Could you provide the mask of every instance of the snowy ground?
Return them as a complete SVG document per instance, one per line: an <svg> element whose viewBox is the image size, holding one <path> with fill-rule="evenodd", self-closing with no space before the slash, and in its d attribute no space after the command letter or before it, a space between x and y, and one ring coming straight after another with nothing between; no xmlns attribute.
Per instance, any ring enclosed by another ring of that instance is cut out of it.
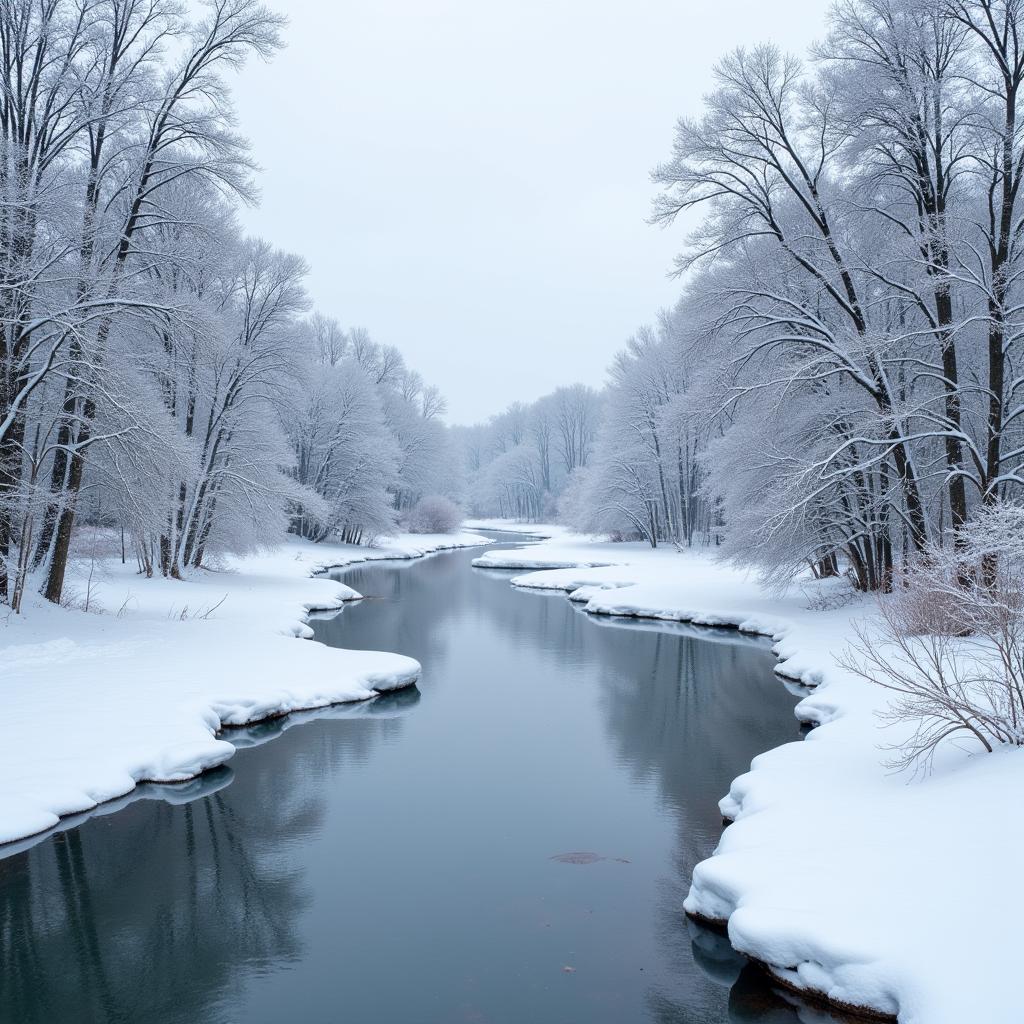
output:
<svg viewBox="0 0 1024 1024"><path fill-rule="evenodd" d="M467 520L465 524L466 529L474 530L497 531L528 535L532 537L549 539L571 537L571 531L564 527L556 524L538 524L515 520L509 520L480 518Z"/></svg>
<svg viewBox="0 0 1024 1024"><path fill-rule="evenodd" d="M372 698L379 692L411 684L420 672L416 661L396 654L339 650L294 639L312 634L304 620L309 610L335 608L359 595L342 584L310 575L320 569L374 559L413 558L445 548L484 544L482 536L465 533L393 537L375 548L292 542L265 554L237 560L217 572L198 572L185 581L143 578L117 557L76 563L69 589L90 611L59 609L40 601L0 623L0 664L4 665L3 714L0 718L0 843L51 829L60 819L129 793L141 781L179 782L224 762L234 753L234 745L216 735L223 725L238 725L286 712Z"/></svg>
<svg viewBox="0 0 1024 1024"><path fill-rule="evenodd" d="M813 686L796 711L801 718L819 724L805 740L784 745L755 758L750 772L736 779L720 808L734 823L725 830L716 854L697 867L685 906L694 915L727 923L732 945L771 966L784 982L843 1003L895 1015L908 1024L1021 1021L1017 970L1024 943L1024 890L1017 885L1024 830L1019 808L1024 786L1024 750L1006 750L989 755L949 749L928 778L913 778L885 767L897 735L883 727L876 713L884 707L886 693L853 677L835 663L851 639L853 621L874 615L870 601L824 612L809 609L810 584L780 597L765 592L753 577L702 555L560 535L526 549L485 553L473 563L482 567L536 570L511 577L516 587L565 590L591 612L734 626L774 637L779 672Z"/></svg>

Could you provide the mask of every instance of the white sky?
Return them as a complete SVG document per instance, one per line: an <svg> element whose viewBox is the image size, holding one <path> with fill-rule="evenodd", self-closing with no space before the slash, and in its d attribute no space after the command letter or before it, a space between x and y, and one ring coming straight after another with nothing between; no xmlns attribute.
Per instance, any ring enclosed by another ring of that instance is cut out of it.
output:
<svg viewBox="0 0 1024 1024"><path fill-rule="evenodd" d="M235 83L242 131L250 137L262 168L262 205L243 216L247 229L305 257L311 264L310 290L317 307L348 325L365 325L376 339L399 346L409 363L448 397L450 422L472 422L576 380L598 385L613 354L634 330L676 299L680 285L665 276L685 234L681 226L665 231L645 224L653 191L649 170L669 153L675 118L698 112L715 60L733 46L769 40L800 53L822 32L826 0L270 0L290 18L286 49L269 65L249 65Z"/></svg>

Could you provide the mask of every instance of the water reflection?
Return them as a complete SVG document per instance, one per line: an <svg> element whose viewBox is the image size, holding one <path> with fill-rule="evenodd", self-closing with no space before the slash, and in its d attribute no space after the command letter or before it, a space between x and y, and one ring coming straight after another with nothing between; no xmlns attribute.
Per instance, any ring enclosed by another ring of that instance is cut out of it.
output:
<svg viewBox="0 0 1024 1024"><path fill-rule="evenodd" d="M425 664L420 687L358 705L295 715L226 734L240 749L230 768L185 787L150 787L0 861L0 1021L230 1022L327 1021L494 1022L794 1022L826 1019L778 994L719 937L687 922L680 911L693 864L712 850L721 828L716 803L732 778L762 749L798 735L791 696L777 683L764 643L727 634L593 619L558 595L525 594L469 566L472 552L352 570L344 580L372 598L313 623L318 640L345 646L397 650ZM579 865L551 859L567 851L590 851L603 858Z"/></svg>
<svg viewBox="0 0 1024 1024"><path fill-rule="evenodd" d="M143 786L124 799L105 804L90 815L61 822L61 831L24 849L8 847L0 864L0 1020L27 1024L63 1022L189 1022L238 1019L231 1007L248 980L299 960L303 954L302 915L315 898L300 862L283 852L317 835L323 825L325 795L312 781L339 775L350 762L367 759L373 743L397 729L395 702L388 701L374 720L343 718L339 708L283 719L228 734L238 745L260 746L258 759L239 756L236 769L225 767L182 786ZM300 719L335 720L329 740L312 728L283 735Z"/></svg>
<svg viewBox="0 0 1024 1024"><path fill-rule="evenodd" d="M3 884L0 890L0 953L3 959L0 1018L18 1022L171 1020L202 1020L212 999L227 997L236 981L239 964L267 965L296 957L300 949L294 914L310 899L298 871L285 871L271 877L265 870L266 819L241 810L237 800L242 786L178 808L166 803L140 802L124 810L117 818L118 842L108 842L99 827L105 818L59 834L29 854L2 861ZM311 810L283 803L270 832L282 834ZM225 934L232 936L229 956L222 940Z"/></svg>
<svg viewBox="0 0 1024 1024"><path fill-rule="evenodd" d="M721 629L706 634L685 624L663 629L640 626L651 634L644 643L624 642L624 629L636 633L629 620L594 618L579 610L590 628L587 641L601 648L595 659L603 667L600 675L606 724L620 759L634 778L654 782L663 801L670 805L676 833L670 871L660 878L656 925L665 959L678 964L691 960L711 982L732 988L727 1007L729 1021L758 1019L756 1006L772 1012L766 1020L796 1020L795 1010L771 991L762 975L745 971L746 961L732 950L726 939L683 919L681 909L694 865L714 850L723 824L716 804L731 779L765 748L767 735L775 745L787 737L798 738L798 727L792 713L792 701L780 699L781 682L772 674L768 642ZM678 984L672 976L650 987L647 1000L654 1019L664 1024L679 1023L714 1017L722 996L712 988Z"/></svg>

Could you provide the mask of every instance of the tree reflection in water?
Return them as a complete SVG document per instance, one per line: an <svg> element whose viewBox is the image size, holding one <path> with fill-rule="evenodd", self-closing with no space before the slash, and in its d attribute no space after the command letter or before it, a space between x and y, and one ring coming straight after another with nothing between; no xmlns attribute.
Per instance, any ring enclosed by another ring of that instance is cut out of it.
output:
<svg viewBox="0 0 1024 1024"><path fill-rule="evenodd" d="M300 862L281 855L282 844L308 841L321 829L325 789L303 782L311 776L324 780L339 775L350 761L364 760L379 737L401 726L388 714L419 697L414 689L396 700L358 707L358 719L331 723L347 735L330 737L305 729L300 742L276 741L234 772L226 767L184 787L140 787L132 797L105 806L77 827L68 827L0 860L0 1020L29 1024L64 1022L190 1022L232 1018L211 1008L230 1004L247 977L301 957L301 915L313 897L305 885ZM345 716L345 709L288 717L231 736L242 746L258 745L306 719Z"/></svg>
<svg viewBox="0 0 1024 1024"><path fill-rule="evenodd" d="M767 690L785 686L782 680L765 673L762 659L770 647L766 640L745 637L732 630L707 630L684 625L585 616L597 629L594 640L601 645L602 681L607 724L622 759L637 778L655 779L664 799L674 807L677 825L676 874L662 880L660 936L663 950L681 961L689 957L713 983L729 989L729 1021L769 1024L838 1024L837 1018L772 985L767 975L733 950L726 937L686 919L681 910L694 866L715 848L723 825L716 803L723 794L720 782L762 752L765 730L800 742L800 730L790 705L771 698ZM662 1024L687 1024L694 1020L694 991L688 991L684 1001L655 986L648 996L653 1019ZM623 629L651 630L657 634L652 644L630 648L627 660L614 632Z"/></svg>

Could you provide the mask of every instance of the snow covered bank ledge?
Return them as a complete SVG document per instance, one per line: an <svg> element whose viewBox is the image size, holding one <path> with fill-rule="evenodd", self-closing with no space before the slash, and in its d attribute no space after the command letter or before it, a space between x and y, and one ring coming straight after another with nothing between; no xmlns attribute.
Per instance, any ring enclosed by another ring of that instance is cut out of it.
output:
<svg viewBox="0 0 1024 1024"><path fill-rule="evenodd" d="M517 552L488 552L477 563L493 568L534 566L537 570L511 579L516 587L564 590L591 612L729 626L773 637L781 673L816 687L797 707L798 716L821 725L807 736L758 756L719 805L735 823L725 830L715 854L697 867L684 908L695 917L726 925L733 946L766 966L781 983L842 1008L911 1024L960 1024L977 1021L1011 1024L1021 1019L1017 978L1024 904L1015 866L1024 843L1024 823L1016 812L1024 787L1024 750L1006 750L982 756L949 750L930 777L916 780L889 772L885 748L898 737L882 728L876 713L885 707L885 693L850 676L835 663L852 636L852 621L872 614L871 602L832 611L810 611L802 591L779 598L765 592L752 577L703 556L562 537ZM592 565L603 558L608 566L543 569L551 565Z"/></svg>
<svg viewBox="0 0 1024 1024"><path fill-rule="evenodd" d="M366 699L414 683L421 668L412 658L381 652L343 651L293 639L311 633L305 621L308 610L337 608L359 594L340 583L310 575L326 566L343 566L374 559L415 558L438 550L486 543L482 536L460 535L397 537L374 549L292 542L265 554L238 560L222 572L198 572L186 581L146 580L118 562L79 567L71 585L83 601L88 592L91 612L64 610L39 602L0 623L0 663L3 667L3 714L0 718L0 843L47 831L63 818L128 793L141 781L180 783L230 759L236 748L217 734L225 725L242 725L289 712Z"/></svg>

